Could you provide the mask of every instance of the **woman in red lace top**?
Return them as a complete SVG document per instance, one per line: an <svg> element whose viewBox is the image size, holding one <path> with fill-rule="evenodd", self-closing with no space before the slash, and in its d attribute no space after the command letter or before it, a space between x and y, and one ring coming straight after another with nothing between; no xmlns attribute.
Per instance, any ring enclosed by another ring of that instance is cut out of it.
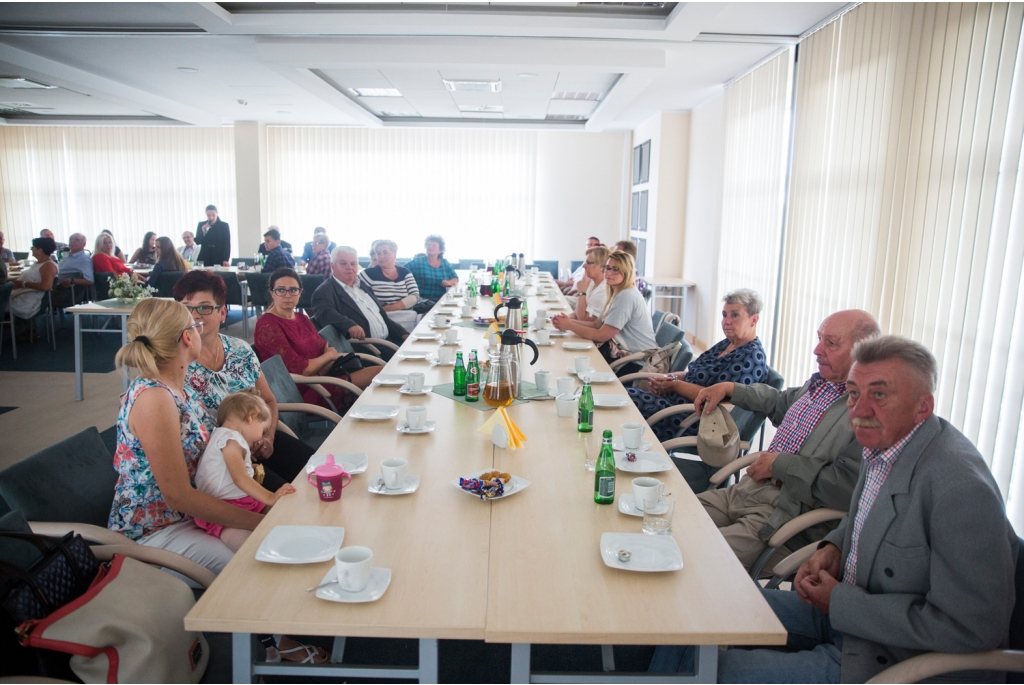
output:
<svg viewBox="0 0 1024 685"><path fill-rule="evenodd" d="M100 233L96 239L92 258L95 271L111 273L118 275L126 273L132 276L134 272L121 261L114 256L114 252L115 248L113 238L109 235L105 233Z"/></svg>
<svg viewBox="0 0 1024 685"><path fill-rule="evenodd" d="M261 361L279 354L290 373L308 376L328 375L335 360L342 356L337 350L327 344L309 318L295 309L302 291L297 274L291 268L279 268L270 276L268 287L274 304L258 319L254 332L254 347ZM338 376L362 389L366 388L382 367L374 366ZM331 400L338 409L349 406L353 399L348 392L339 386L323 385L331 393ZM304 402L326 406L321 396L307 386L300 386Z"/></svg>

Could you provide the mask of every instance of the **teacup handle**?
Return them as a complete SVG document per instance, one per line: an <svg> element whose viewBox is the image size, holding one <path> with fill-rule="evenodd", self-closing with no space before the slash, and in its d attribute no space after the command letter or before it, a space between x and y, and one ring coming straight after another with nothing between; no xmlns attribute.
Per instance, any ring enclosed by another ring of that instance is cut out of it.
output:
<svg viewBox="0 0 1024 685"><path fill-rule="evenodd" d="M350 484L352 480L352 475L347 472L343 471L341 475L342 481L341 488L343 488ZM346 477L348 480L344 480Z"/></svg>
<svg viewBox="0 0 1024 685"><path fill-rule="evenodd" d="M310 472L307 477L309 484L314 486L315 488L317 485L316 476L315 472Z"/></svg>

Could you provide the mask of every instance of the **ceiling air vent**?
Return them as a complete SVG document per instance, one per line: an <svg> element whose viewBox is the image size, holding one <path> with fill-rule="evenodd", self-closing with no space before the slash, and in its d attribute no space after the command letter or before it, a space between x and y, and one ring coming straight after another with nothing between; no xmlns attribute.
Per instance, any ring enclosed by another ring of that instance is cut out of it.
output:
<svg viewBox="0 0 1024 685"><path fill-rule="evenodd" d="M458 91L499 92L501 91L502 84L500 80L491 81L469 80L455 80L441 79L448 90L453 92Z"/></svg>
<svg viewBox="0 0 1024 685"><path fill-rule="evenodd" d="M563 121L584 121L588 118L584 115L558 114L548 114L545 118L546 120Z"/></svg>
<svg viewBox="0 0 1024 685"><path fill-rule="evenodd" d="M391 88L348 88L348 90L358 97L402 97L402 94L397 89Z"/></svg>
<svg viewBox="0 0 1024 685"><path fill-rule="evenodd" d="M0 76L0 87L20 89L54 89L58 87L35 81L26 78L15 76Z"/></svg>
<svg viewBox="0 0 1024 685"><path fill-rule="evenodd" d="M603 93L599 92L570 92L563 91L559 92L554 92L551 99L556 100L596 101L598 101L603 97Z"/></svg>
<svg viewBox="0 0 1024 685"><path fill-rule="evenodd" d="M463 112L468 112L503 113L503 105L459 105L459 110Z"/></svg>

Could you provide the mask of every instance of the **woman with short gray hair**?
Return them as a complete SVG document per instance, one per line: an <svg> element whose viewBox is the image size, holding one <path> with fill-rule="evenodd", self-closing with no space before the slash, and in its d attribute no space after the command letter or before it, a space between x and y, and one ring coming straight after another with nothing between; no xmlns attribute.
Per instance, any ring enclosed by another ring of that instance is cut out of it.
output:
<svg viewBox="0 0 1024 685"><path fill-rule="evenodd" d="M397 244L388 239L374 241L373 247L376 264L359 273L359 280L369 286L382 305L385 312L401 311L413 307L420 299L418 286L412 272L396 264Z"/></svg>
<svg viewBox="0 0 1024 685"><path fill-rule="evenodd" d="M439 300L448 287L455 286L458 282L458 277L453 267L444 256L446 248L444 239L439 235L431 234L424 241L425 252L417 255L406 266L413 274L422 297L429 300Z"/></svg>
<svg viewBox="0 0 1024 685"><path fill-rule="evenodd" d="M649 380L650 392L637 388L627 388L628 393L645 418L669 407L691 402L703 388L721 382L749 384L766 382L768 372L766 355L756 333L756 327L763 304L758 293L750 289L738 289L727 294L723 299L722 320L721 325L725 338L692 361L685 372L669 374ZM659 441L696 434L697 424L682 430L678 428L687 414L675 414L659 422L652 427Z"/></svg>

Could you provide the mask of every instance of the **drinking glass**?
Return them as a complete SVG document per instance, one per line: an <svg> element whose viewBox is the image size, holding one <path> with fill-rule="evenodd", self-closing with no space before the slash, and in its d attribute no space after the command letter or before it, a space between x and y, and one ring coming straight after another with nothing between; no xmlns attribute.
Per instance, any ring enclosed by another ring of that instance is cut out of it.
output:
<svg viewBox="0 0 1024 685"><path fill-rule="evenodd" d="M672 531L672 517L674 506L674 499L671 494L666 494L657 498L651 497L646 499L643 503L644 517L643 515L642 533L650 535L669 535Z"/></svg>

